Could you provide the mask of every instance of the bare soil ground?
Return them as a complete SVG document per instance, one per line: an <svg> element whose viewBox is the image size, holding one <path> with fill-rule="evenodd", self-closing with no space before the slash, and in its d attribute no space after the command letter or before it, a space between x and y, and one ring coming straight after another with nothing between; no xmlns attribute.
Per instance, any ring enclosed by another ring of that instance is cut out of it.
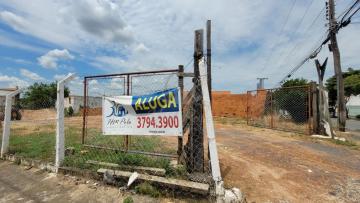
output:
<svg viewBox="0 0 360 203"><path fill-rule="evenodd" d="M249 202L360 202L360 152L359 148L335 144L327 140L314 139L304 135L248 126L240 122L231 122L226 124L220 120L216 126L216 134L222 173L226 187L239 187L246 196ZM29 111L29 115L25 115L26 120L19 122L19 126L15 125L12 127L19 127L18 131L29 131L30 126L38 126L37 120L46 120L48 124L53 123L53 114L44 117L48 112L42 112L32 115ZM82 125L82 116L65 118L65 125L75 127L80 129ZM88 128L101 129L101 116L88 116ZM345 137L352 137L347 134L340 134ZM36 120L31 122L26 121Z"/></svg>
<svg viewBox="0 0 360 203"><path fill-rule="evenodd" d="M283 132L266 129L256 128L240 124L235 126L218 124L216 127L217 134L217 141L220 159L222 173L227 187L240 187L247 197L248 202L360 202L360 151L347 146L337 145L327 141L321 140L317 140L304 136Z"/></svg>

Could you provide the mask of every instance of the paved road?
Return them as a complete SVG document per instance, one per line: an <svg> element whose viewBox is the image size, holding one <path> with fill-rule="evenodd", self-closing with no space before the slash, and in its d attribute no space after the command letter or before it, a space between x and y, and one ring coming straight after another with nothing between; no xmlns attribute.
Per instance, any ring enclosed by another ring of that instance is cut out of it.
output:
<svg viewBox="0 0 360 203"><path fill-rule="evenodd" d="M348 119L346 121L346 127L347 131L356 131L360 132L360 120ZM333 125L333 126L337 126L337 118L331 118Z"/></svg>

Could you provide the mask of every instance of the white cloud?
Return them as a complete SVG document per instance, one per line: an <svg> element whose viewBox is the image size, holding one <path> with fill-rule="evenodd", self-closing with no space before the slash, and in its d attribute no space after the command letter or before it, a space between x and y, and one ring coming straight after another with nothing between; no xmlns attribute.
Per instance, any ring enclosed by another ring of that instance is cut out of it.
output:
<svg viewBox="0 0 360 203"><path fill-rule="evenodd" d="M104 39L109 42L122 43L127 44L133 42L133 34L130 27L125 23L121 14L124 13L119 9L119 5L118 5L112 1L105 0L95 1L87 1L81 0L75 2L62 10L62 13L67 16L72 16L72 20L74 20L80 27L84 31L101 39Z"/></svg>
<svg viewBox="0 0 360 203"><path fill-rule="evenodd" d="M8 11L4 11L0 12L0 19L6 23L10 25L16 30L22 32L26 30L26 24L27 24L24 18L20 17L13 13Z"/></svg>
<svg viewBox="0 0 360 203"><path fill-rule="evenodd" d="M44 55L38 58L38 61L41 66L45 68L52 69L56 69L58 65L57 63L60 59L63 60L71 60L75 58L74 56L70 54L68 50L64 49L63 50L55 49L50 51Z"/></svg>
<svg viewBox="0 0 360 203"><path fill-rule="evenodd" d="M36 73L30 71L26 69L20 69L20 74L25 77L29 79L34 81L45 80L44 78L40 76Z"/></svg>
<svg viewBox="0 0 360 203"><path fill-rule="evenodd" d="M81 52L84 51L95 51L95 49L100 47L110 49L122 49L135 41L134 34L131 27L127 24L123 18L125 11L121 10L118 1L106 0L86 0L72 1L68 0L60 1L51 1L33 0L31 4L24 4L22 0L5 0L0 3L10 10L0 11L0 20L7 24L17 31L63 47Z"/></svg>
<svg viewBox="0 0 360 203"><path fill-rule="evenodd" d="M307 55L318 39L328 29L323 25L326 23L324 11L311 28L307 29L324 6L324 2L308 0L297 1L294 8L288 18L288 14L292 1L262 0L242 0L214 1L200 0L196 1L186 0L163 1L155 0L130 0L124 1L108 0L70 1L72 0L52 1L33 0L31 4L24 4L22 0L3 0L0 4L9 10L1 12L0 20L19 32L33 36L85 56L84 60L106 72L122 72L166 68L176 68L178 64L186 64L191 58L193 54L193 30L205 27L206 19L212 19L212 55L214 88L241 91L256 88L256 78L261 76L270 77L266 83L267 87L273 86L294 66ZM342 56L343 69L350 65L356 68L360 65L358 54L360 50L360 41L356 39L360 32L360 26L350 24L339 32L338 39ZM312 78L316 75L312 60L303 67L294 75ZM338 14L349 4L340 0L337 4ZM325 46L319 55L321 59L331 55ZM332 74L333 65L330 59L326 74ZM300 21L309 4L311 5L303 21ZM288 21L282 32L280 32L285 21ZM57 66L50 62L45 63L49 66Z"/></svg>
<svg viewBox="0 0 360 203"><path fill-rule="evenodd" d="M16 77L12 76L4 75L0 74L0 86L5 87L16 87L16 86L20 87L24 87L29 86L29 83L26 81Z"/></svg>
<svg viewBox="0 0 360 203"><path fill-rule="evenodd" d="M14 40L8 37L3 36L3 34L4 33L0 32L0 45L1 45L14 48L20 49L28 51L40 53L45 51L45 49L38 47L34 46Z"/></svg>
<svg viewBox="0 0 360 203"><path fill-rule="evenodd" d="M113 90L117 90L122 89L123 91L124 87L124 79L122 78L113 78L110 83L109 88Z"/></svg>
<svg viewBox="0 0 360 203"><path fill-rule="evenodd" d="M139 44L134 47L134 52L139 53L145 53L150 51L151 50L142 43Z"/></svg>

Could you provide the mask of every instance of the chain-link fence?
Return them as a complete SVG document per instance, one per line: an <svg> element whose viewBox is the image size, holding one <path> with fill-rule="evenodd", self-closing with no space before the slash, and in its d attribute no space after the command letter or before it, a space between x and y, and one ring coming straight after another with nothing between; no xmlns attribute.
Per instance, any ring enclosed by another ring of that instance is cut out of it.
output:
<svg viewBox="0 0 360 203"><path fill-rule="evenodd" d="M2 139L3 127L4 123L5 109L5 96L3 96L3 100L1 97L2 100L0 106L0 147L2 144Z"/></svg>
<svg viewBox="0 0 360 203"><path fill-rule="evenodd" d="M311 116L310 110L311 106L310 93L310 86L300 86L298 87L289 87L270 89L261 89L247 92L247 121L248 125L276 129L285 131L289 131L307 134L311 134Z"/></svg>
<svg viewBox="0 0 360 203"><path fill-rule="evenodd" d="M18 95L13 98L11 111L10 134L9 139L8 154L12 154L18 157L27 158L49 162L54 162L55 156L56 117L56 83L52 83L50 84L35 84L25 89Z"/></svg>
<svg viewBox="0 0 360 203"><path fill-rule="evenodd" d="M104 135L102 131L102 100L103 96L110 97L125 95L137 96L142 95L146 95L178 87L178 70L166 70L162 71L146 72L98 76L93 76L85 77L84 84L84 92L77 91L77 95L71 95L65 99L65 111L67 116L65 119L65 134L66 154L64 166L78 167L83 168L98 168L101 162L115 163L119 165L156 167L165 168L169 167L171 159L178 159L179 137L174 136L116 135ZM73 88L69 86L70 90Z"/></svg>

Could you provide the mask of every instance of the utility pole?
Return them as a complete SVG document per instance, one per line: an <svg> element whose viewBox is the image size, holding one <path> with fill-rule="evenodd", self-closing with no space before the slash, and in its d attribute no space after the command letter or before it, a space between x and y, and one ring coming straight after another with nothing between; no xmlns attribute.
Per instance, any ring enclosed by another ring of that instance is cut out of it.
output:
<svg viewBox="0 0 360 203"><path fill-rule="evenodd" d="M345 106L344 89L344 85L341 67L340 57L340 53L337 42L337 36L336 38L338 24L337 24L335 16L335 7L334 0L330 0L327 4L328 13L329 27L329 35L331 43L329 46L330 50L333 54L334 68L335 75L337 80L337 94L338 116L338 129L343 132L345 131L346 121L346 111Z"/></svg>
<svg viewBox="0 0 360 203"><path fill-rule="evenodd" d="M269 78L257 78L259 81L257 85L257 89L264 89L264 80L267 80Z"/></svg>

